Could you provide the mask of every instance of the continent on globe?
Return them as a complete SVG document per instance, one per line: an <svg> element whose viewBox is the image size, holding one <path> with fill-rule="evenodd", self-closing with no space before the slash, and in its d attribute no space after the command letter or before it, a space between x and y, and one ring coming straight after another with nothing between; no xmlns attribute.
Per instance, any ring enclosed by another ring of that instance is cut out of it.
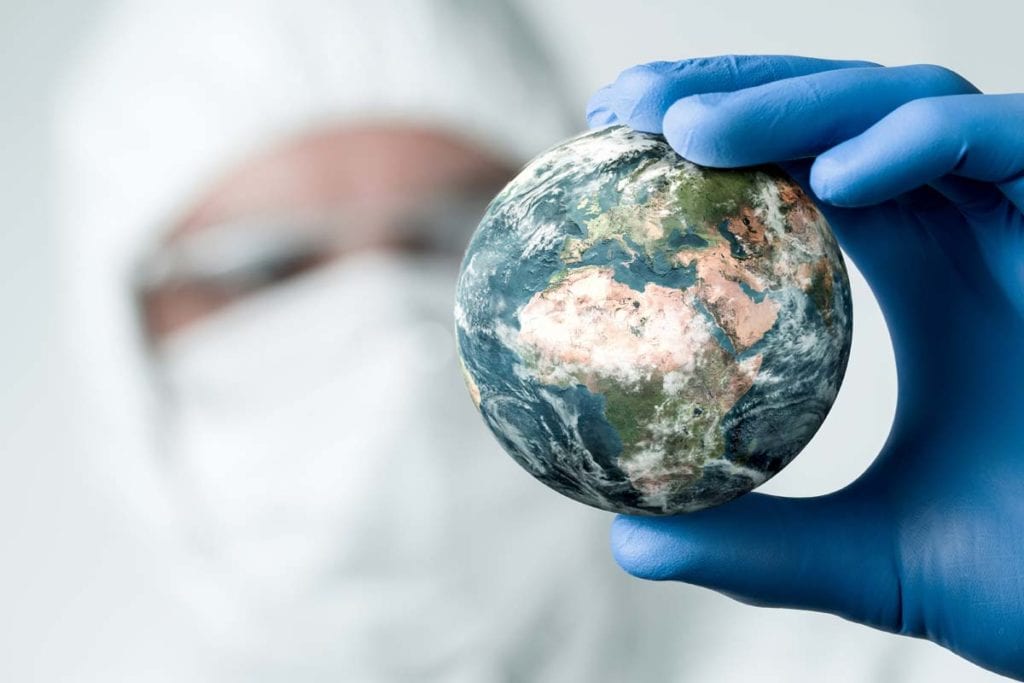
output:
<svg viewBox="0 0 1024 683"><path fill-rule="evenodd" d="M571 498L605 510L637 514L676 514L723 503L758 486L787 465L817 431L835 400L848 360L852 327L851 299L844 261L826 220L798 185L774 167L722 171L699 167L679 157L662 137L613 126L582 134L547 151L530 163L491 203L467 250L457 287L455 313L459 353L472 399L504 448L537 479Z"/></svg>

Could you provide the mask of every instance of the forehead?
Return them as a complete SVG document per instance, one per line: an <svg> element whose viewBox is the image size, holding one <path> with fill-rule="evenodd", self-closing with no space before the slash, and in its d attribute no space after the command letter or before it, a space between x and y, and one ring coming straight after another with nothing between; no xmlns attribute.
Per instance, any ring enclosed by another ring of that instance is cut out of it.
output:
<svg viewBox="0 0 1024 683"><path fill-rule="evenodd" d="M287 140L242 162L203 193L167 238L187 234L210 224L246 215L325 207L341 201L371 202L430 195L436 192L479 185L486 187L504 182L516 170L509 162L498 159L476 145L449 133L402 125L360 125L346 124L327 127Z"/></svg>

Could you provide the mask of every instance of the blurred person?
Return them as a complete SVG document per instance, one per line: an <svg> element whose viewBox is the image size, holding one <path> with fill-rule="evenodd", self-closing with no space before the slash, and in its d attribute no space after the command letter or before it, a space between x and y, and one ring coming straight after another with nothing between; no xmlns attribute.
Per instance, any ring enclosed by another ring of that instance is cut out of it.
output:
<svg viewBox="0 0 1024 683"><path fill-rule="evenodd" d="M609 517L544 489L501 452L465 395L453 350L450 301L460 255L485 203L527 158L584 125L565 105L564 85L520 15L504 2L304 0L122 3L103 22L72 75L59 109L68 338L78 359L79 415L84 446L154 545L179 549L172 572L200 617L214 680L428 680L465 681L742 680L742 671L772 671L771 680L814 680L837 632L781 616L737 620L710 596L654 590L619 573L605 551ZM893 663L893 649L865 649L844 680L894 680L913 667L909 657Z"/></svg>
<svg viewBox="0 0 1024 683"><path fill-rule="evenodd" d="M668 675L669 662L656 656L660 630L637 607L637 595L601 550L608 520L542 488L501 453L469 402L455 362L451 315L454 282L461 253L487 202L529 156L572 131L561 83L520 16L504 2L305 1L123 3L104 22L70 80L60 120L70 335L85 389L80 413L93 455L155 542L180 545L182 592L199 613L215 680L622 680L631 670Z"/></svg>

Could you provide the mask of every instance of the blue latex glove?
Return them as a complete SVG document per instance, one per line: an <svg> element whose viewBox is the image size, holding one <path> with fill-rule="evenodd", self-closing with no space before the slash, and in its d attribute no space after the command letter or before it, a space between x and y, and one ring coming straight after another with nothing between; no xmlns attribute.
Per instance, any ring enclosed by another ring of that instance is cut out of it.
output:
<svg viewBox="0 0 1024 683"><path fill-rule="evenodd" d="M616 122L663 134L681 155L700 164L721 168L779 161L812 195L832 225L843 248L867 278L883 310L894 343L899 389L896 417L885 447L865 474L837 493L805 500L750 494L720 507L684 516L663 518L617 517L611 539L616 560L630 573L649 579L673 579L710 587L747 603L825 611L884 630L928 638L989 669L1024 679L1024 218L1024 95L984 95L958 75L937 66L881 67L873 64L774 56L732 56L634 66L592 98L587 117L593 126Z"/></svg>

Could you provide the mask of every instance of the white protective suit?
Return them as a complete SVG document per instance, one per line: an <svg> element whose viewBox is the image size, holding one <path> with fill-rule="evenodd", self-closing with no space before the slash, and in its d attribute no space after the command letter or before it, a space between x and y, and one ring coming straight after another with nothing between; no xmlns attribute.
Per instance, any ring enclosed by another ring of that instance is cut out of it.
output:
<svg viewBox="0 0 1024 683"><path fill-rule="evenodd" d="M466 398L454 357L450 315L454 274L450 266L378 253L330 265L220 312L173 339L157 366L146 355L131 285L135 263L212 180L278 141L328 122L383 119L431 126L465 137L504 157L522 161L583 125L582 114L567 113L560 84L535 39L505 2L462 0L180 0L119 5L103 23L71 78L58 115L69 332L81 373L81 417L93 459L155 543L179 547L181 591L201 615L218 681L643 681L811 680L839 656L843 681L896 680L894 665L858 645L835 651L839 625L829 618L754 610L689 586L639 583L614 568L607 546L609 515L580 506L542 487L501 452ZM157 390L160 379L173 389L178 403L168 407Z"/></svg>

